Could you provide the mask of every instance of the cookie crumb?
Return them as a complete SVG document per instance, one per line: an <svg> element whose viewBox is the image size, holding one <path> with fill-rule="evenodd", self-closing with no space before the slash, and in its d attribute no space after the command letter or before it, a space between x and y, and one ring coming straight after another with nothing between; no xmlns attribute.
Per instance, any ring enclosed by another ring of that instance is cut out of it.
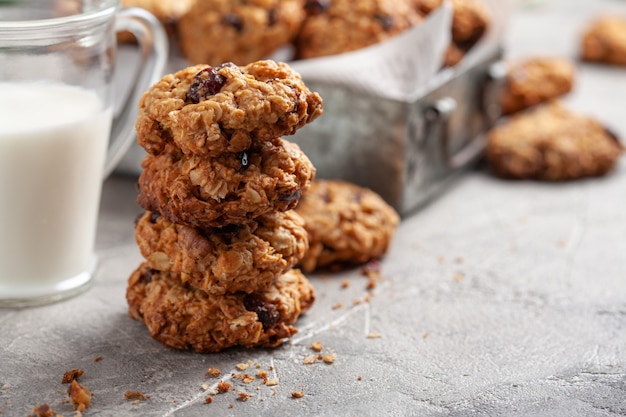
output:
<svg viewBox="0 0 626 417"><path fill-rule="evenodd" d="M256 373L256 376L260 378L267 378L268 376L268 371L259 369Z"/></svg>
<svg viewBox="0 0 626 417"><path fill-rule="evenodd" d="M217 386L218 391L219 393L223 393L228 392L231 387L231 385L229 382L221 381L220 381Z"/></svg>
<svg viewBox="0 0 626 417"><path fill-rule="evenodd" d="M207 404L211 404L213 401L213 400L212 396L209 396L205 398L204 402Z"/></svg>
<svg viewBox="0 0 626 417"><path fill-rule="evenodd" d="M251 375L247 374L244 374L242 379L242 383L243 382L247 384L253 382L255 379L255 377Z"/></svg>
<svg viewBox="0 0 626 417"><path fill-rule="evenodd" d="M455 273L453 276L453 278L455 282L459 282L463 280L463 274L459 273Z"/></svg>
<svg viewBox="0 0 626 417"><path fill-rule="evenodd" d="M269 386L274 386L278 385L279 381L279 379L277 378L268 378L267 381L266 385Z"/></svg>
<svg viewBox="0 0 626 417"><path fill-rule="evenodd" d="M327 364L332 364L336 359L336 354L328 354L323 356L323 362Z"/></svg>
<svg viewBox="0 0 626 417"><path fill-rule="evenodd" d="M218 377L221 375L221 371L219 369L212 367L210 367L207 372L208 375L212 377Z"/></svg>
<svg viewBox="0 0 626 417"><path fill-rule="evenodd" d="M429 333L428 332L424 332L422 335L422 338L425 339L429 337Z"/></svg>
<svg viewBox="0 0 626 417"><path fill-rule="evenodd" d="M339 309L343 307L343 304L340 302L339 302L335 304L331 307L334 311L335 310Z"/></svg>
<svg viewBox="0 0 626 417"><path fill-rule="evenodd" d="M380 338L383 336L379 333L375 332L371 332L367 334L367 338L370 339L375 339Z"/></svg>
<svg viewBox="0 0 626 417"><path fill-rule="evenodd" d="M304 391L302 390L298 390L300 391L293 391L291 392L291 396L294 398L302 398L304 395Z"/></svg>
<svg viewBox="0 0 626 417"><path fill-rule="evenodd" d="M0 389L3 391L7 391L9 389L9 385L7 384L3 384L1 388Z"/></svg>
<svg viewBox="0 0 626 417"><path fill-rule="evenodd" d="M362 379L362 377L361 376L357 376L357 381L361 381Z"/></svg>
<svg viewBox="0 0 626 417"><path fill-rule="evenodd" d="M243 402L247 401L247 400L253 395L248 393L241 391L237 393L239 400Z"/></svg>
<svg viewBox="0 0 626 417"><path fill-rule="evenodd" d="M341 288L345 289L349 287L350 285L350 281L346 279L341 282Z"/></svg>
<svg viewBox="0 0 626 417"><path fill-rule="evenodd" d="M55 412L52 410L48 404L44 404L34 407L34 408L32 412L28 417L53 417Z"/></svg>
<svg viewBox="0 0 626 417"><path fill-rule="evenodd" d="M73 380L67 391L75 410L77 410L80 412L84 411L88 407L89 407L92 395L87 387L79 384L76 380Z"/></svg>
<svg viewBox="0 0 626 417"><path fill-rule="evenodd" d="M311 347L314 351L319 352L323 349L323 346L321 342L320 341L316 341L311 344Z"/></svg>
<svg viewBox="0 0 626 417"><path fill-rule="evenodd" d="M93 361L95 362L99 362L103 360L103 357L101 356L98 356L94 357Z"/></svg>
<svg viewBox="0 0 626 417"><path fill-rule="evenodd" d="M71 383L73 381L77 379L85 373L82 369L76 368L78 369L73 369L69 371L66 371L63 376L62 381L63 384Z"/></svg>
<svg viewBox="0 0 626 417"><path fill-rule="evenodd" d="M229 410L230 409L234 408L234 404L230 403L228 406Z"/></svg>
<svg viewBox="0 0 626 417"><path fill-rule="evenodd" d="M124 394L125 399L128 400L144 401L149 399L149 396L144 395L144 394L139 391L127 390Z"/></svg>

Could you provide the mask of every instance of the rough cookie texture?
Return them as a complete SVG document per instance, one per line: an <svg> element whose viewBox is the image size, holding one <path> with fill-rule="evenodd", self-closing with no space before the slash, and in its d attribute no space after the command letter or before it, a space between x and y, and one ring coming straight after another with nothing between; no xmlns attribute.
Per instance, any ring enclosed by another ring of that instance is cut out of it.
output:
<svg viewBox="0 0 626 417"><path fill-rule="evenodd" d="M382 257L387 251L400 219L397 213L377 194L370 190L344 181L334 180L316 180L303 198L296 210L305 221L305 227L309 235L309 249L299 265L304 272L311 272L319 268L332 267L362 263Z"/></svg>
<svg viewBox="0 0 626 417"><path fill-rule="evenodd" d="M487 9L481 1L477 0L452 0L453 15L451 31L452 41L448 49L445 57L444 66L453 66L459 63L467 52L480 40L485 33L489 25L489 19ZM414 7L422 14L427 15L443 4L443 0L412 0Z"/></svg>
<svg viewBox="0 0 626 417"><path fill-rule="evenodd" d="M174 273L160 272L151 269L144 262L129 278L126 296L129 306L130 317L145 323L152 337L164 345L175 349L192 349L198 352L217 352L233 346L254 347L274 347L279 345L286 339L298 331L292 325L301 314L311 306L315 297L314 289L299 270L291 270L278 278L268 289L250 294L240 293L231 293L223 295L209 295L205 292L180 283L180 277L176 277Z"/></svg>
<svg viewBox="0 0 626 417"><path fill-rule="evenodd" d="M252 292L269 287L277 276L285 273L301 259L308 248L307 234L302 218L292 210L286 212L266 214L244 224L202 230L170 222L158 213L146 212L138 220L136 227L136 239L141 252L151 269L167 272L173 272L172 277L179 277L184 283L212 294L223 294L227 292Z"/></svg>
<svg viewBox="0 0 626 417"><path fill-rule="evenodd" d="M305 5L307 16L296 39L296 54L299 59L311 58L336 54L356 50L382 41L400 33L420 22L423 18L412 6L409 0L306 0Z"/></svg>
<svg viewBox="0 0 626 417"><path fill-rule="evenodd" d="M262 142L244 153L226 153L214 158L187 156L181 153L167 152L160 155L147 155L142 163L143 170L138 181L139 189L138 204L146 210L160 213L170 221L200 228L219 227L231 224L244 223L261 215L276 211L284 211L295 208L301 196L309 187L315 175L315 169L309 160L296 144L277 138L275 142Z"/></svg>
<svg viewBox="0 0 626 417"><path fill-rule="evenodd" d="M587 61L607 63L617 65L626 65L626 17L612 17L605 17L595 20L585 32L582 38L582 49L581 54L583 59Z"/></svg>
<svg viewBox="0 0 626 417"><path fill-rule="evenodd" d="M602 175L609 172L623 151L623 147L616 138L594 119L571 112L558 103L554 102L514 116L508 121L489 132L486 153L489 163L497 175L504 177L555 181Z"/></svg>
<svg viewBox="0 0 626 417"><path fill-rule="evenodd" d="M191 63L215 65L230 61L242 65L265 58L279 48L291 42L304 18L303 0L202 0L195 3L181 19L179 28L181 47L184 54Z"/></svg>
<svg viewBox="0 0 626 417"><path fill-rule="evenodd" d="M162 24L167 31L168 35L172 36L176 34L179 21L183 15L187 12L195 0L121 0L122 7L140 7L152 13ZM118 36L118 40L125 41L131 41L134 39L132 35L125 33L122 37Z"/></svg>
<svg viewBox="0 0 626 417"><path fill-rule="evenodd" d="M501 104L503 114L510 114L563 95L571 91L574 82L575 74L575 67L569 60L560 58L533 58L510 64L506 85Z"/></svg>
<svg viewBox="0 0 626 417"><path fill-rule="evenodd" d="M241 152L249 149L253 141L271 141L280 136L292 134L322 114L322 99L318 94L309 90L304 84L299 74L292 70L287 64L266 60L252 63L244 67L228 64L213 68L202 65L192 66L165 76L151 87L141 98L136 126L138 143L150 154L158 154L164 152L168 144L174 144L187 154L207 156L218 156L225 152Z"/></svg>

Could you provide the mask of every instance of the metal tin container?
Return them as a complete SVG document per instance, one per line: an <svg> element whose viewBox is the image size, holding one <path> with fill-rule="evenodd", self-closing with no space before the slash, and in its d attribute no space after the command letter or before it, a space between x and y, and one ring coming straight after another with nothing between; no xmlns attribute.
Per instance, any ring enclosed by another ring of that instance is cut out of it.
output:
<svg viewBox="0 0 626 417"><path fill-rule="evenodd" d="M324 115L286 139L297 143L317 168L317 178L343 179L371 189L378 193L403 216L411 213L438 195L453 178L476 161L484 149L486 131L492 126L499 115L498 94L503 76L502 51L498 49L487 59L472 67L452 72L451 77L441 77L441 81L430 86L423 95L410 102L382 98L337 87L305 81L311 90L319 92L324 101Z"/></svg>

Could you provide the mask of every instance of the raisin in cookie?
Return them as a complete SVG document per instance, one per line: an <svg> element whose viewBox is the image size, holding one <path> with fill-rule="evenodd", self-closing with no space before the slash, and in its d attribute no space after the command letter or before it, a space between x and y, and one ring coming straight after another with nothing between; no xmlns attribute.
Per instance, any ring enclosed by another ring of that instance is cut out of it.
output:
<svg viewBox="0 0 626 417"><path fill-rule="evenodd" d="M626 65L626 18L620 17L602 17L593 22L583 35L582 40L582 49L581 54L583 60L595 62L599 62L617 65Z"/></svg>
<svg viewBox="0 0 626 417"><path fill-rule="evenodd" d="M306 0L305 5L307 16L296 39L296 54L298 58L303 59L332 55L355 50L377 43L400 33L412 27L423 19L421 15L413 8L408 0Z"/></svg>
<svg viewBox="0 0 626 417"><path fill-rule="evenodd" d="M189 67L164 77L150 88L141 98L136 126L138 143L150 154L161 154L169 143L173 143L185 153L207 156L217 156L225 152L241 152L249 148L254 140L264 141L291 134L322 114L322 100L320 96L306 87L300 76L286 64L267 60L256 62L241 68L229 63L214 68L203 65Z"/></svg>
<svg viewBox="0 0 626 417"><path fill-rule="evenodd" d="M516 115L502 125L495 128L488 134L488 142L486 152L487 158L495 173L504 177L556 181L603 175L612 168L624 149L616 138L594 119L571 112L558 103L553 102L527 112Z"/></svg>
<svg viewBox="0 0 626 417"><path fill-rule="evenodd" d="M261 215L276 211L284 211L295 208L301 196L309 187L315 175L315 168L296 144L280 139L258 143L248 150L240 153L225 153L217 157L209 158L169 151L159 155L146 155L142 163L142 171L138 180L139 190L137 201L142 208L149 211L158 212L172 222L202 228L224 226L230 224L244 223Z"/></svg>
<svg viewBox="0 0 626 417"><path fill-rule="evenodd" d="M312 286L299 270L291 270L276 279L272 285L264 290L248 294L240 292L217 295L210 295L205 292L180 283L180 278L174 273L151 270L147 264L143 262L129 277L126 296L129 307L129 316L144 323L153 338L166 346L177 349L192 349L197 352L218 352L233 346L252 347L277 347L286 339L298 331L293 325L301 314L310 308L316 296Z"/></svg>
<svg viewBox="0 0 626 417"><path fill-rule="evenodd" d="M362 263L381 257L386 253L399 222L399 215L379 195L370 190L344 181L334 180L316 180L312 185L309 191L305 194L296 210L305 221L305 227L309 235L309 248L300 264L303 271L310 272L318 268L339 267L345 265Z"/></svg>
<svg viewBox="0 0 626 417"><path fill-rule="evenodd" d="M194 64L218 65L229 60L241 66L266 57L281 47L290 43L297 32L304 17L303 0L204 0L196 2L180 20L179 29L180 42L183 53L188 60Z"/></svg>
<svg viewBox="0 0 626 417"><path fill-rule="evenodd" d="M157 213L146 212L137 221L135 234L137 243L150 268L166 272L171 271L184 282L195 288L214 294L239 291L248 293L269 287L277 277L292 268L303 256L308 247L307 235L302 218L292 210L291 211L266 214L244 224L231 225L221 228L199 229L171 222Z"/></svg>
<svg viewBox="0 0 626 417"><path fill-rule="evenodd" d="M560 58L532 58L511 64L508 71L506 85L501 104L503 114L510 114L563 95L571 91L574 82L575 72L574 66L569 60Z"/></svg>

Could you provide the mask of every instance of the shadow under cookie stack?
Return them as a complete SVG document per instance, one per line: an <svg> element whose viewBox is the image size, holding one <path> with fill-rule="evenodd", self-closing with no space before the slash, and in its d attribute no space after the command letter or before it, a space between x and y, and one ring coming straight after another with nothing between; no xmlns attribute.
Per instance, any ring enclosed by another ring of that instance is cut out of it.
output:
<svg viewBox="0 0 626 417"><path fill-rule="evenodd" d="M322 101L318 94L310 91L289 65L268 60L255 62L241 67L228 63L217 67L193 66L165 76L148 90L141 99L137 126L138 142L147 152L139 179L138 203L145 211L136 221L136 240L144 260L130 276L126 293L130 316L144 323L152 337L168 347L206 352L217 352L230 347L276 347L297 331L292 325L315 301L314 289L303 274L295 268L309 247L303 219L293 210L314 179L315 168L297 145L282 139L322 115Z"/></svg>

